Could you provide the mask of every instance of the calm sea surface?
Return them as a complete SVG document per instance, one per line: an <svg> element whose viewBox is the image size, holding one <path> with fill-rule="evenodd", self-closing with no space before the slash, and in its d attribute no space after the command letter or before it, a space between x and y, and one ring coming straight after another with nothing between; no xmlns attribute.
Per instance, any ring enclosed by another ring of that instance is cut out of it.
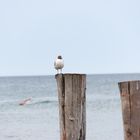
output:
<svg viewBox="0 0 140 140"><path fill-rule="evenodd" d="M35 76L31 77L1 77L0 80L0 140L59 140L59 115L58 110L57 91L56 82L54 76ZM119 91L117 83L121 81L132 80L140 80L140 74L117 74L115 75L88 75L87 78L87 140L123 140L123 130L121 108ZM19 104L22 100L30 97L33 98L31 102L24 106L19 106Z"/></svg>

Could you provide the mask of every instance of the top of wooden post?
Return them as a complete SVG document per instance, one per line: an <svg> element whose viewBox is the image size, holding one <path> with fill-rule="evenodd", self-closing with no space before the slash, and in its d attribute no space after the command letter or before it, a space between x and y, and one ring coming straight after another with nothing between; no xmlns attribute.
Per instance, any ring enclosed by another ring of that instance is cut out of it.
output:
<svg viewBox="0 0 140 140"><path fill-rule="evenodd" d="M119 86L121 84L131 83L140 82L140 80L134 80L130 81L126 81L118 82Z"/></svg>
<svg viewBox="0 0 140 140"><path fill-rule="evenodd" d="M55 77L56 79L58 76L62 76L62 75L66 76L70 75L68 76L73 75L86 76L86 74L76 73L64 73L60 74L56 74Z"/></svg>

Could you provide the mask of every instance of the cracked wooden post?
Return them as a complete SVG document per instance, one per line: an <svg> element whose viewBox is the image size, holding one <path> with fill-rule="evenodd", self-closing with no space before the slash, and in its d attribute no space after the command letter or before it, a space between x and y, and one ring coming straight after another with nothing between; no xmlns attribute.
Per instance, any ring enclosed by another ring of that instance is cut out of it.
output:
<svg viewBox="0 0 140 140"><path fill-rule="evenodd" d="M121 96L122 108L123 116L124 130L125 140L140 140L140 81L128 81L126 82L120 82L119 85L120 92Z"/></svg>
<svg viewBox="0 0 140 140"><path fill-rule="evenodd" d="M59 105L60 127L60 140L85 140L86 134L86 75L84 74L58 74L54 77L56 77L58 91Z"/></svg>

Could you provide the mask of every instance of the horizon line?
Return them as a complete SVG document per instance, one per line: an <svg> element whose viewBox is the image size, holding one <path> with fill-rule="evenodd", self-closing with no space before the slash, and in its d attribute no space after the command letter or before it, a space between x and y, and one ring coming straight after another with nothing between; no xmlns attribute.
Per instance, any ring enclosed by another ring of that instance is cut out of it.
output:
<svg viewBox="0 0 140 140"><path fill-rule="evenodd" d="M33 77L46 76L55 76L57 73L53 74L36 74L30 75L32 74L22 75L0 75L0 77ZM128 74L140 74L140 72L131 72L121 73L117 72L119 73L76 73L79 74L94 75L118 75L121 74L119 75ZM71 74L77 74L73 72L72 72ZM66 73L61 73L64 74L68 74ZM69 74L70 74L70 73L69 72Z"/></svg>

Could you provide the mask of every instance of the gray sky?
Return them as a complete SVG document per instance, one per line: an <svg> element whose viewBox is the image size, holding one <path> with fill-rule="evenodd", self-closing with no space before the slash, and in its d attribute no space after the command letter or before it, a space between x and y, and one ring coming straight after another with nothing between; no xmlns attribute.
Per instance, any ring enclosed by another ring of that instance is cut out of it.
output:
<svg viewBox="0 0 140 140"><path fill-rule="evenodd" d="M56 73L53 66L54 61L57 55L62 54L65 63L64 72L93 73L127 73L140 72L140 0L72 0L68 1L64 0L0 0L0 76L9 75L44 75Z"/></svg>

